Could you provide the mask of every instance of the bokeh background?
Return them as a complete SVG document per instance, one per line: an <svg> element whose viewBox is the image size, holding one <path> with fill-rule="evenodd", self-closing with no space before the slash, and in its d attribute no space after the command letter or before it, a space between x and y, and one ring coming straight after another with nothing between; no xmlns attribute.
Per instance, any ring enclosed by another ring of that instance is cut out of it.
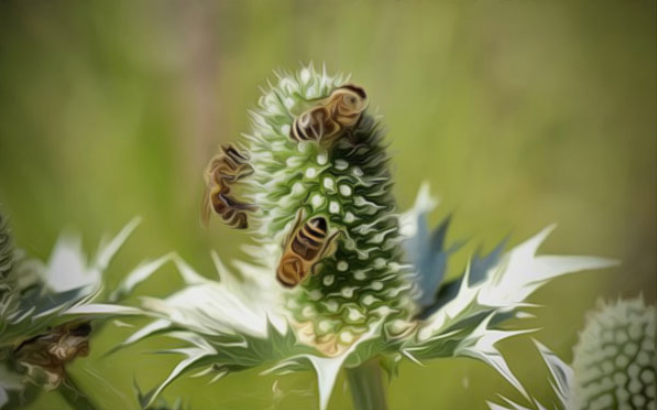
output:
<svg viewBox="0 0 657 410"><path fill-rule="evenodd" d="M0 2L0 207L9 215L18 244L32 254L46 258L60 230L69 227L81 231L91 252L104 232L115 232L136 214L145 220L111 269L108 282L115 284L138 261L177 249L198 270L213 276L208 250L215 249L225 258L237 257L246 237L215 222L205 231L198 223L203 168L219 144L234 140L249 127L247 109L253 107L273 69L297 70L300 62L326 63L329 71L347 71L370 92L373 107L386 117L394 159L399 209L410 207L421 182L427 180L443 201L433 221L453 212L452 240L469 239L449 268L456 276L479 244L488 249L508 234L513 245L555 221L559 227L543 248L545 252L601 255L622 260L621 267L559 279L533 296L532 301L544 305L530 324L542 329L534 335L568 361L587 312L600 300L642 294L654 304L656 291L656 112L656 1L549 2L531 1L472 1L439 3L405 0L320 2L292 1L209 2L133 1ZM424 368L406 362L390 388L390 409L482 409L498 392L522 400L492 369L468 359L434 361ZM108 325L93 340L91 357L71 366L75 378L106 409L137 409L132 390L133 379L146 389L163 378L174 362L169 358L148 353L169 344L163 340L147 342L103 359L103 354L130 331ZM166 398L184 397L193 409L315 409L317 404L314 376L306 373L277 379L249 371L209 385L202 379L183 378L166 390ZM539 398L550 398L547 374L529 338L519 338L500 345L519 377ZM166 295L181 285L171 267L138 289L140 294ZM44 394L31 409L66 409L57 394ZM350 398L340 378L330 409L350 408Z"/></svg>

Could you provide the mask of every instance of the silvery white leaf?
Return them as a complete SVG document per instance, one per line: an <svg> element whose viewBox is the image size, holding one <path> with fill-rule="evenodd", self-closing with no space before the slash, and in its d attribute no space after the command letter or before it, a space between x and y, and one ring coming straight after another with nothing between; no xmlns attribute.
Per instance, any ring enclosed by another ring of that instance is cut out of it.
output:
<svg viewBox="0 0 657 410"><path fill-rule="evenodd" d="M511 371L503 356L495 346L496 343L504 339L515 336L531 332L534 330L507 331L490 329L489 325L495 314L491 314L477 326L475 330L460 341L454 352L455 356L464 356L474 358L482 361L495 369L511 384L526 397L529 397L526 391L520 382Z"/></svg>
<svg viewBox="0 0 657 410"><path fill-rule="evenodd" d="M280 292L276 293L278 297L268 298L263 290L260 297L247 296L248 292L261 289L275 279L272 272L255 266L249 266L250 269L262 269L261 275L257 282L254 280L242 282L238 288L235 284L235 276L224 267L215 254L214 258L222 277L220 282L212 281L204 278L195 272L180 259L175 260L179 269L192 283L181 290L164 299L143 297L143 307L147 311L182 327L210 335L233 334L244 334L257 337L265 337L269 320L282 332L286 327L286 321L277 312L281 310ZM270 289L275 292L273 285Z"/></svg>
<svg viewBox="0 0 657 410"><path fill-rule="evenodd" d="M82 304L68 309L61 313L60 316L81 315L85 315L97 317L102 316L129 315L143 315L144 313L141 309L125 306L109 304Z"/></svg>
<svg viewBox="0 0 657 410"><path fill-rule="evenodd" d="M314 352L314 350L298 344L295 335L289 330L285 333L279 333L273 325L268 324L266 337L262 338L246 336L209 336L187 331L178 331L155 326L151 327L150 332L160 331L164 335L189 343L191 347L172 349L159 352L160 353L182 354L186 357L177 364L173 371L160 383L147 394L142 405L146 406L154 401L166 386L188 371L202 369L190 377L198 377L214 375L211 382L215 381L231 372L271 363L292 356ZM141 334L139 338L147 337L147 334Z"/></svg>
<svg viewBox="0 0 657 410"><path fill-rule="evenodd" d="M537 289L552 279L567 273L612 266L617 262L606 259L589 257L539 256L535 252L552 229L548 228L529 240L501 256L503 244L498 246L486 257L476 257L468 267L462 277L444 286L440 291L434 304L424 306L428 316L418 315L421 319L415 340L407 342L402 348L403 353L414 360L461 355L479 359L493 367L527 397L525 390L509 369L504 359L494 345L498 341L527 331L504 331L496 328L499 323L510 318L522 316L520 309L531 306L524 301ZM412 230L416 235L428 232L415 225ZM443 276L438 268L436 276ZM433 251L442 252L442 247Z"/></svg>
<svg viewBox="0 0 657 410"><path fill-rule="evenodd" d="M81 238L78 234L64 233L58 239L52 251L47 265L42 272L42 280L55 292L63 292L77 287L97 284L100 280L100 272L93 268L89 269L87 260L82 248Z"/></svg>
<svg viewBox="0 0 657 410"><path fill-rule="evenodd" d="M436 295L446 273L448 258L453 249L447 249L445 244L447 232L451 221L450 217L445 218L433 232L429 232L427 219L425 214L419 216L417 234L404 242L404 247L409 260L413 264L415 272L410 278L414 283L418 291L414 299L415 303L423 310L435 303Z"/></svg>
<svg viewBox="0 0 657 410"><path fill-rule="evenodd" d="M141 402L142 408L147 408L151 406L162 391L172 382L201 359L216 354L216 350L200 336L190 332L179 332L173 335L194 345L194 347L174 349L167 351L167 353L177 353L186 357L179 362L165 380L156 387L141 398Z"/></svg>
<svg viewBox="0 0 657 410"><path fill-rule="evenodd" d="M138 310L108 305L89 305L102 291L102 274L115 254L122 246L139 223L139 219L135 218L130 222L110 241L100 247L97 257L91 263L83 252L79 236L67 234L61 235L51 254L47 265L34 259L22 257L16 267L21 278L31 276L33 280L20 285L12 311L7 313L6 318L8 325L0 335L0 345L17 343L16 341L34 334L51 325L62 315L78 315L107 317L117 314L137 314Z"/></svg>
<svg viewBox="0 0 657 410"><path fill-rule="evenodd" d="M380 330L380 325L374 326L356 342L350 346L347 350L336 356L332 357L323 357L311 354L303 354L291 357L265 372L265 374L270 373L276 373L293 367L297 370L314 370L317 375L318 383L320 406L320 410L326 410L338 375L344 364L352 353L356 351L359 345L370 340L376 336Z"/></svg>
<svg viewBox="0 0 657 410"><path fill-rule="evenodd" d="M511 401L504 397L499 397L504 400L509 407L503 406L496 403L487 401L487 405L489 406L490 410L532 410L532 409L525 407ZM537 410L546 410L542 406L538 406Z"/></svg>
<svg viewBox="0 0 657 410"><path fill-rule="evenodd" d="M458 278L440 286L439 292L434 292L435 301L425 306L423 310L417 315L420 319L425 320L455 298L457 297L462 286L463 281L466 280L469 286L473 286L485 280L487 272L499 263L506 241L503 241L492 250L486 256L482 256L479 250L469 264L467 273ZM524 312L517 312L516 317L529 315Z"/></svg>
<svg viewBox="0 0 657 410"><path fill-rule="evenodd" d="M563 404L567 403L569 398L574 377L573 369L563 361L553 352L545 346L535 340L533 341L539 350L550 372L552 378L551 383L553 389Z"/></svg>
<svg viewBox="0 0 657 410"><path fill-rule="evenodd" d="M419 191L414 205L411 209L400 216L400 234L407 238L412 238L418 234L419 230L424 228L419 223L423 215L427 215L437 206L439 202L437 198L431 196L430 191L429 183L425 181L422 184Z"/></svg>
<svg viewBox="0 0 657 410"><path fill-rule="evenodd" d="M158 319L141 328L112 350L117 350L119 349L135 343L141 340L170 328L172 323L168 320L162 319Z"/></svg>
<svg viewBox="0 0 657 410"><path fill-rule="evenodd" d="M294 354L308 353L315 350L299 345L282 312L282 292L275 282L275 276L271 267L241 263L235 263L240 269L240 280L213 252L212 256L221 281L210 280L199 274L174 253L142 266L130 274L124 281L116 294L126 294L132 291L135 285L145 280L167 261L172 260L186 285L183 289L163 299L142 297L142 308L144 313L157 319L136 332L116 348L124 347L155 334L161 334L182 340L194 346L190 348L176 349L163 352L185 354L184 358L164 381L146 395L144 405L152 402L166 386L185 372L202 367L206 369L201 374L215 373L214 381L231 371L258 366L264 363L279 360ZM174 329L186 329L182 333Z"/></svg>
<svg viewBox="0 0 657 410"><path fill-rule="evenodd" d="M130 272L117 288L112 293L109 298L110 301L115 302L128 295L132 292L137 285L148 279L151 275L165 264L173 259L176 256L172 253L151 261L145 261Z"/></svg>
<svg viewBox="0 0 657 410"><path fill-rule="evenodd" d="M89 286L91 292L96 287L100 286L102 273L107 267L113 257L129 237L140 222L140 218L136 218L131 221L108 243L100 246L97 258L90 262L82 249L80 235L62 234L58 240L50 256L48 264L41 272L42 279L49 288L56 292L62 292L77 288Z"/></svg>
<svg viewBox="0 0 657 410"><path fill-rule="evenodd" d="M616 265L617 261L601 258L592 257L560 256L537 256L535 252L553 228L547 228L534 237L513 249L504 256L499 264L488 270L484 280L471 285L469 279L470 269L466 269L465 279L461 281L457 296L428 318L421 326L418 336L420 341L425 340L460 321L468 318L474 313L499 308L515 308L536 290L554 278L565 274L579 271L604 268Z"/></svg>
<svg viewBox="0 0 657 410"><path fill-rule="evenodd" d="M106 270L109 264L116 254L132 234L142 221L141 217L135 217L112 239L108 241L102 239L95 259L93 264L98 270L102 271Z"/></svg>

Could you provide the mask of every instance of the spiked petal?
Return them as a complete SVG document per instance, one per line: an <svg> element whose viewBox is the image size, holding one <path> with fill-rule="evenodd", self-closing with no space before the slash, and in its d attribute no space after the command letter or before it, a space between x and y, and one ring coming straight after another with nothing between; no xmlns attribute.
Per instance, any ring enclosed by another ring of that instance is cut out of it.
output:
<svg viewBox="0 0 657 410"><path fill-rule="evenodd" d="M616 261L592 257L548 256L536 255L538 248L553 228L549 227L521 245L502 255L503 242L486 256L475 258L466 269L463 277L439 287L444 273L445 256L444 235L446 223L441 224L435 237L439 246L422 246L414 242L417 237L431 243L426 228L420 227L426 221L425 211L431 206L415 206L420 210L410 214L415 216L415 226L411 226L410 255L422 277L429 277L433 279L417 281L429 290L431 294L422 294L416 301L422 309L415 340L406 342L402 348L405 353L417 360L451 356L466 356L478 359L493 367L525 396L526 392L494 345L502 339L529 332L528 330L509 331L497 328L501 322L512 317L518 318L528 315L522 309L529 306L525 301L533 292L551 280L565 274L590 269L599 269L615 265ZM423 188L420 198L429 198L428 192ZM425 199L417 202L426 204L430 202Z"/></svg>

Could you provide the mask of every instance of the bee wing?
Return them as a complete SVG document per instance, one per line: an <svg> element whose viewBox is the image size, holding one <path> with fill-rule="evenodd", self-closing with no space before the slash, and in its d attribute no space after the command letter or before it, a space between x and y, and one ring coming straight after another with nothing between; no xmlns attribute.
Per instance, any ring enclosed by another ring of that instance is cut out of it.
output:
<svg viewBox="0 0 657 410"><path fill-rule="evenodd" d="M208 227L212 206L211 206L209 189L205 189L202 200L200 216L200 221L202 226L206 228Z"/></svg>
<svg viewBox="0 0 657 410"><path fill-rule="evenodd" d="M295 234L301 225L303 218L303 208L300 208L296 215L295 220L293 227L289 230L285 236L281 245L284 251L284 252L293 239Z"/></svg>
<svg viewBox="0 0 657 410"><path fill-rule="evenodd" d="M321 259L332 254L335 250L335 245L334 240L338 237L341 232L340 230L337 230L333 233L326 239L325 244L321 251L319 256L318 259Z"/></svg>

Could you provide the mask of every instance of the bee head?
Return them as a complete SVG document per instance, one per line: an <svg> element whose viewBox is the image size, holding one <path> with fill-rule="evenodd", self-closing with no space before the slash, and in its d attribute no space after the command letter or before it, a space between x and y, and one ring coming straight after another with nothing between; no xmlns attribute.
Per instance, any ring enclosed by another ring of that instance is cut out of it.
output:
<svg viewBox="0 0 657 410"><path fill-rule="evenodd" d="M365 92L363 88L350 84L349 85L345 85L339 88L342 88L350 91L359 96L362 100L366 100L367 98L366 92Z"/></svg>
<svg viewBox="0 0 657 410"><path fill-rule="evenodd" d="M84 322L74 326L70 329L70 334L73 336L85 337L89 335L91 333L92 329L91 325L87 322Z"/></svg>
<svg viewBox="0 0 657 410"><path fill-rule="evenodd" d="M283 286L288 287L293 287L302 279L303 275L303 266L300 260L296 257L291 257L281 262L279 267L279 271L277 277L279 281Z"/></svg>
<svg viewBox="0 0 657 410"><path fill-rule="evenodd" d="M340 104L344 109L352 111L357 112L364 110L367 97L366 93L362 88L352 85L347 85L339 88L341 96Z"/></svg>
<svg viewBox="0 0 657 410"><path fill-rule="evenodd" d="M321 216L311 218L308 223L312 227L316 230L318 230L322 232L326 232L328 227L327 219Z"/></svg>

